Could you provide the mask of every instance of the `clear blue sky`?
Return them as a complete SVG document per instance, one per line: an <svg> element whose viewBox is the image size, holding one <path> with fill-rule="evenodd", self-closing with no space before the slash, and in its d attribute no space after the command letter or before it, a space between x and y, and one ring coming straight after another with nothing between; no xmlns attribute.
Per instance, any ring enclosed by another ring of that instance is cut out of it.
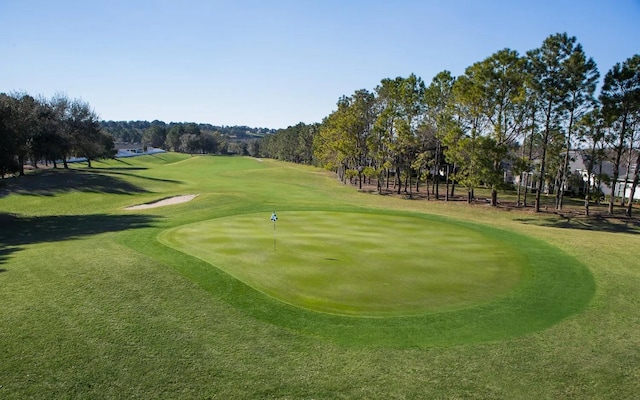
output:
<svg viewBox="0 0 640 400"><path fill-rule="evenodd" d="M89 102L103 120L155 120L282 128L301 122L319 122L334 110L338 98L363 88L372 91L381 79L416 74L428 84L436 73L446 69L459 76L470 65L506 47L522 53L539 46L547 36L561 31L577 37L588 55L596 60L602 77L614 64L640 52L640 0L532 0L528 1L456 0L312 0L144 1L128 0L64 1L0 0L0 92L22 91L48 97L60 92Z"/></svg>

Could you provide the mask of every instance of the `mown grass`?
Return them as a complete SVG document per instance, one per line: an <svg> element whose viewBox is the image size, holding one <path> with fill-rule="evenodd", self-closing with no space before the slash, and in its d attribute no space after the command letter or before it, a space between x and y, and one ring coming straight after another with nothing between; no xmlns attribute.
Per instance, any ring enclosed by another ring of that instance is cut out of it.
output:
<svg viewBox="0 0 640 400"><path fill-rule="evenodd" d="M515 250L486 234L442 221L395 214L308 211L281 213L277 224L271 223L267 214L246 214L210 220L178 227L161 233L161 241L181 251L198 257L221 269L252 287L290 304L317 311L358 316L368 316L422 314L463 307L490 300L512 289L521 279L526 263Z"/></svg>
<svg viewBox="0 0 640 400"><path fill-rule="evenodd" d="M9 193L0 198L0 303L0 397L5 398L602 398L633 398L640 390L640 299L640 262L634 253L639 241L633 224L624 230L610 229L606 222L589 223L589 230L549 213L539 215L441 202L411 201L360 193L336 182L332 175L312 168L246 158L191 157L169 154L158 157L143 157L97 164L92 171L79 166L40 194L24 189L25 181L35 189L53 177L33 175L4 187ZM156 238L167 229L240 214L265 213L267 220L272 210L311 211L320 209L332 212L389 212L449 219L470 227L486 227L542 265L555 265L559 277L546 270L539 287L527 287L540 303L521 302L527 312L519 312L516 306L494 308L493 320L485 305L426 315L421 324L401 322L402 318L355 318L305 311L262 294L206 262L163 245ZM200 194L193 202L145 211L125 212L123 207L187 192ZM88 175L105 180L87 188L74 183ZM533 312L546 303L561 306ZM456 327L443 336L442 327ZM497 316L510 323L495 324ZM527 319L527 315L545 316L536 320Z"/></svg>

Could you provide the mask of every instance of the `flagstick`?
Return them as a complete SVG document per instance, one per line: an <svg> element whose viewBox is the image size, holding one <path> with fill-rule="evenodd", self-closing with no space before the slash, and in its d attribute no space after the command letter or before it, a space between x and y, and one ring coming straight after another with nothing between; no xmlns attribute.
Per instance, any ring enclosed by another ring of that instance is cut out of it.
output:
<svg viewBox="0 0 640 400"><path fill-rule="evenodd" d="M275 211L274 211L271 217L271 221L273 222L274 238L274 251L276 251L276 225L277 217Z"/></svg>

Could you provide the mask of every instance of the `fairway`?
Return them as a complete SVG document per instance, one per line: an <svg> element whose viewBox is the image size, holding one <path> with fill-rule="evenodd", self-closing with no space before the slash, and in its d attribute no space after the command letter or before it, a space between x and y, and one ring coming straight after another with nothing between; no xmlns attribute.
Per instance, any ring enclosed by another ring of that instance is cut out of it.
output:
<svg viewBox="0 0 640 400"><path fill-rule="evenodd" d="M286 303L316 311L361 316L406 315L450 310L488 301L507 292L519 283L523 270L529 268L525 258L507 244L477 230L473 230L452 222L445 222L431 218L376 213L314 212L293 212L280 213L280 219L274 225L265 214L247 214L215 219L173 229L160 235L161 241L177 249L198 257L221 269L252 287Z"/></svg>

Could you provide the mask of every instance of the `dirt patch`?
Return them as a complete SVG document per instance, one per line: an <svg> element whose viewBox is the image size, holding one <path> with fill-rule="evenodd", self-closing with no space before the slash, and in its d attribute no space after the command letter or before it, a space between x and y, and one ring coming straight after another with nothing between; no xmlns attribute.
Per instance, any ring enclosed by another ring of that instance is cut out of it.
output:
<svg viewBox="0 0 640 400"><path fill-rule="evenodd" d="M193 200L198 194L190 194L186 195L176 196L159 200L149 203L142 204L128 207L125 208L125 210L138 210L154 208L159 207L187 202Z"/></svg>

